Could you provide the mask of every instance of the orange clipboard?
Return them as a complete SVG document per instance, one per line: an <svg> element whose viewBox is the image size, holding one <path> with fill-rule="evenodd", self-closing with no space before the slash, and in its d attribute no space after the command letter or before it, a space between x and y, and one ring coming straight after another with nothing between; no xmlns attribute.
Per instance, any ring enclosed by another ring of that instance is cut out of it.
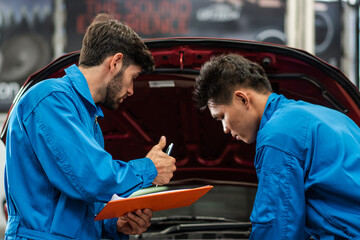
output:
<svg viewBox="0 0 360 240"><path fill-rule="evenodd" d="M122 217L125 213L134 211L140 209L148 208L153 211L157 211L188 206L192 204L214 187L209 185L206 186L190 189L173 190L149 194L130 198L124 198L116 200L110 201L104 207L95 218L95 221L107 219L112 218Z"/></svg>

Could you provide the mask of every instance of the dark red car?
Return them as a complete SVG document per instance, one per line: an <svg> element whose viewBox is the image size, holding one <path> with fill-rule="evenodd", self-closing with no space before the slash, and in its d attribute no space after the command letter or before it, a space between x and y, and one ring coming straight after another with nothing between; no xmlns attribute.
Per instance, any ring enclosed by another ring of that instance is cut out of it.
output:
<svg viewBox="0 0 360 240"><path fill-rule="evenodd" d="M116 159L127 160L145 156L161 135L167 135L167 143L174 142L172 154L177 160L177 170L169 185L160 187L151 187L144 190L150 192L176 188L187 188L211 184L215 187L197 202L189 207L156 212L152 221L152 225L146 233L130 238L161 239L248 239L252 228L249 219L256 192L257 180L253 165L255 145L248 145L235 140L229 135L224 135L221 124L212 119L208 110L200 111L194 107L192 96L194 82L202 64L212 56L225 53L235 53L257 62L265 69L275 92L293 99L299 99L333 108L346 114L360 126L360 92L346 77L342 72L306 52L283 46L250 41L191 38L171 38L145 41L151 51L156 62L156 69L153 73L139 77L134 84L134 95L126 100L117 111L103 109L105 116L100 122L105 140L105 147ZM21 95L33 85L48 78L64 76L64 68L78 62L79 52L74 52L61 57L30 77L21 89L14 102L16 104ZM5 142L7 123L6 121L1 133L1 138Z"/></svg>

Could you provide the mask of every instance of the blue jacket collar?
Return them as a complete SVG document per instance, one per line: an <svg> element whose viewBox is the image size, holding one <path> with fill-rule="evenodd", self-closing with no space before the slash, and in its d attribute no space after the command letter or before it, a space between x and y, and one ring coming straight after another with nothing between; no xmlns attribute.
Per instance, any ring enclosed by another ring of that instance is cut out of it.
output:
<svg viewBox="0 0 360 240"><path fill-rule="evenodd" d="M102 117L103 117L103 113L99 105L95 104L95 103L90 92L90 90L87 81L85 77L80 70L75 64L74 64L64 70L66 73L70 80L70 81L74 88L78 93L84 99L94 108L93 110L97 116Z"/></svg>
<svg viewBox="0 0 360 240"><path fill-rule="evenodd" d="M260 124L259 130L261 130L264 126L270 119L275 111L277 110L279 103L284 97L283 95L279 95L275 93L272 93L268 98L262 118Z"/></svg>

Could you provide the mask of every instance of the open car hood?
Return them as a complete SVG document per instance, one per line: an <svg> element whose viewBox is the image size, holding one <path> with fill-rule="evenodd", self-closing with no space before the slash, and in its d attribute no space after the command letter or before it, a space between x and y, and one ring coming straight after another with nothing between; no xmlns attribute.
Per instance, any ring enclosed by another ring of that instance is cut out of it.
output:
<svg viewBox="0 0 360 240"><path fill-rule="evenodd" d="M171 182L173 184L188 182L239 184L256 185L257 181L253 165L255 150L255 144L248 145L232 138L230 134L225 135L219 122L213 120L208 110L202 111L195 108L192 98L192 93L195 79L202 64L212 56L224 53L236 53L257 62L264 67L272 84L274 92L284 95L289 98L300 99L332 108L347 114L360 126L360 92L344 75L341 71L329 65L317 58L303 51L284 46L248 41L200 38L172 38L166 39L147 40L146 44L151 51L156 63L156 70L151 74L140 76L134 83L134 95L121 104L119 109L114 111L103 108L105 118L99 121L105 140L105 148L113 155L114 159L128 160L144 157L153 145L157 143L161 135L166 135L167 143L174 142L174 147L171 155L177 159L177 169ZM33 85L48 78L61 77L64 73L64 69L70 65L78 62L79 52L74 52L61 57L30 77L19 92L13 104L17 104L20 97ZM8 121L7 119L1 132L1 138L5 142ZM8 117L11 113L11 107Z"/></svg>

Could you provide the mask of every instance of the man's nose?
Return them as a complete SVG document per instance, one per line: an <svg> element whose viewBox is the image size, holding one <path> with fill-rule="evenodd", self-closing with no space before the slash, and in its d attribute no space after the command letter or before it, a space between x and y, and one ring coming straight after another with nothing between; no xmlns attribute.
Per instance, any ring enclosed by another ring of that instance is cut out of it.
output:
<svg viewBox="0 0 360 240"><path fill-rule="evenodd" d="M229 127L228 129L225 123L223 122L222 121L223 129L224 133L226 134L230 132L230 131Z"/></svg>
<svg viewBox="0 0 360 240"><path fill-rule="evenodd" d="M128 96L132 96L134 92L133 87L134 86L130 86L127 92L128 94Z"/></svg>

